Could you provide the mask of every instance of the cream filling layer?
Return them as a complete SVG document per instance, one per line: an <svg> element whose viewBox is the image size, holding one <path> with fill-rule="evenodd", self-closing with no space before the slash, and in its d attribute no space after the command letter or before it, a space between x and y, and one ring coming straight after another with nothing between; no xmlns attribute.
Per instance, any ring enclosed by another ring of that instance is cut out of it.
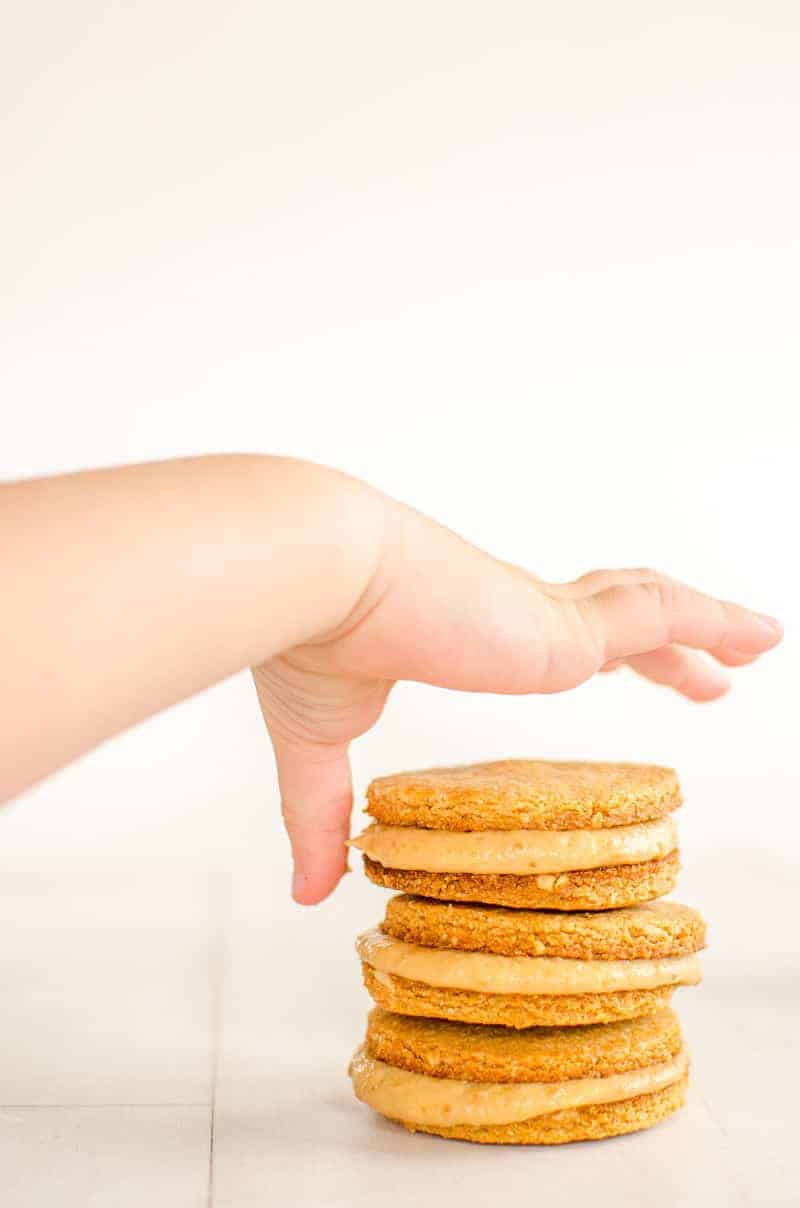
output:
<svg viewBox="0 0 800 1208"><path fill-rule="evenodd" d="M694 954L659 959L619 960L581 960L553 957L507 956L494 954L427 947L396 940L376 928L361 935L355 944L362 961L378 973L392 975L442 988L466 990L485 993L561 995L650 989L667 986L695 984L702 979L699 958Z"/></svg>
<svg viewBox="0 0 800 1208"><path fill-rule="evenodd" d="M388 868L434 872L482 874L543 874L634 864L664 857L677 848L677 829L673 818L667 817L640 824L595 830L555 831L522 830L462 832L373 824L349 843L373 860Z"/></svg>
<svg viewBox="0 0 800 1208"><path fill-rule="evenodd" d="M554 1083L480 1083L438 1078L397 1068L369 1057L361 1047L351 1061L350 1074L357 1097L384 1116L414 1124L434 1126L473 1126L510 1124L561 1110L617 1102L657 1091L678 1081L688 1070L688 1052L684 1047L670 1062L602 1077L586 1078Z"/></svg>

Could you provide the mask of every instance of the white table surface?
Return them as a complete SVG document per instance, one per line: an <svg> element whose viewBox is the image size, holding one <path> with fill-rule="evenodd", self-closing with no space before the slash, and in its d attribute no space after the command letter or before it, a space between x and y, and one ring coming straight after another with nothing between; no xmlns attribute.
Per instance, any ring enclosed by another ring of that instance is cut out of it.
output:
<svg viewBox="0 0 800 1208"><path fill-rule="evenodd" d="M797 1093L800 966L796 933L797 851L688 851L680 898L701 906L712 924L704 985L675 995L693 1055L693 1081L688 1108L652 1131L604 1142L547 1149L473 1146L407 1133L372 1114L352 1098L345 1065L361 1034L368 1005L352 946L354 934L378 919L385 895L354 872L331 902L313 913L294 906L267 876L258 822L250 818L244 842L212 858L141 860L137 872L110 859L79 869L70 853L61 866L3 868L0 895L2 930L0 1149L4 1208L95 1206L345 1206L403 1205L469 1208L493 1202L571 1205L591 1194L593 1205L703 1206L798 1204L800 1198Z"/></svg>

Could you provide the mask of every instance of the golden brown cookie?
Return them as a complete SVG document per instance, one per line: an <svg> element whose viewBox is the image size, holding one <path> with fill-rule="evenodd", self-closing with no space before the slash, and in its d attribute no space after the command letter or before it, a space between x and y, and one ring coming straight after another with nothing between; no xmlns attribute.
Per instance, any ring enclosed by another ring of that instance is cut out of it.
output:
<svg viewBox="0 0 800 1208"><path fill-rule="evenodd" d="M486 1144L528 1144L551 1145L590 1140L598 1140L643 1130L659 1123L684 1106L689 1077L685 1076L659 1091L618 1102L561 1111L516 1123L492 1126L458 1126L434 1127L410 1123L403 1120L396 1121L411 1132L426 1132L448 1139L454 1139Z"/></svg>
<svg viewBox="0 0 800 1208"><path fill-rule="evenodd" d="M563 830L620 826L659 818L678 807L682 801L677 775L672 769L647 764L570 762L516 759L395 774L374 780L367 789L367 812L382 823L464 831L515 829Z"/></svg>
<svg viewBox="0 0 800 1208"><path fill-rule="evenodd" d="M370 1015L365 1045L354 1057L350 1071L357 1096L380 1113L412 1130L475 1141L505 1143L556 1143L615 1135L651 1125L681 1106L685 1090L689 1062L675 1015L667 1009L647 1019L575 1029L535 1028L520 1032L401 1017L379 1010Z"/></svg>
<svg viewBox="0 0 800 1208"><path fill-rule="evenodd" d="M375 1002L388 1011L410 1015L481 1024L500 1025L507 1028L520 1029L543 1026L566 1026L607 1023L650 1015L669 1004L675 987L669 986L651 989L565 995L491 993L438 987L374 970L362 964L364 985Z"/></svg>
<svg viewBox="0 0 800 1208"><path fill-rule="evenodd" d="M493 1026L475 1025L399 1015L374 1007L368 1018L365 1048L370 1057L396 1067L432 1077L481 1082L554 1082L607 1075L664 1063L677 1055L683 1045L678 1017L671 1008L662 1009L653 1015L603 1026L539 1027L522 1031Z"/></svg>
<svg viewBox="0 0 800 1208"><path fill-rule="evenodd" d="M675 887L680 869L679 854L674 852L664 858L632 865L538 875L442 873L392 869L363 856L366 876L375 884L405 893L447 901L474 902L509 906L567 911L610 910L647 902L671 892Z"/></svg>
<svg viewBox="0 0 800 1208"><path fill-rule="evenodd" d="M697 954L705 945L705 925L699 913L675 903L651 903L621 911L572 913L525 910L437 902L413 897L396 897L389 902L382 927L364 933L357 941L365 985L373 999L388 1011L407 1015L517 1028L605 1023L652 1014L668 1004L676 986L696 984L702 975Z"/></svg>
<svg viewBox="0 0 800 1208"><path fill-rule="evenodd" d="M651 765L508 760L491 763L400 774L375 780L368 788L368 811L375 821L350 842L363 853L366 874L375 884L438 900L479 902L517 907L568 910L600 910L621 908L657 898L673 890L679 869L677 829L670 813L681 804L679 783L673 770Z"/></svg>
<svg viewBox="0 0 800 1208"><path fill-rule="evenodd" d="M656 959L700 951L705 946L706 926L698 911L674 902L651 902L632 908L601 912L569 912L522 910L476 904L434 901L423 897L397 895L388 901L381 929L395 939L430 947L453 948L512 956L554 956L584 960L601 959Z"/></svg>

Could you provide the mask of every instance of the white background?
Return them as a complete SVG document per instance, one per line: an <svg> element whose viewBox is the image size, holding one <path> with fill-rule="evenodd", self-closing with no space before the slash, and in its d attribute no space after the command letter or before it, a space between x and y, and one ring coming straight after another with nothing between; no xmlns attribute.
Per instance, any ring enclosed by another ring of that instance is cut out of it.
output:
<svg viewBox="0 0 800 1208"><path fill-rule="evenodd" d="M0 55L0 472L5 478L218 449L289 453L342 467L425 510L490 550L556 580L602 566L647 564L785 619L784 648L739 674L727 700L699 708L622 673L556 698L496 699L401 685L378 728L352 749L359 793L373 775L406 767L507 755L630 758L677 766L688 798L681 816L687 888L713 921L709 976L739 977L766 1036L771 1004L797 984L797 940L773 920L792 916L800 832L796 724L800 430L797 345L800 266L800 17L794 3L405 3L30 3L13 12ZM39 1153L86 1124L61 1121L59 1104L184 1102L187 1119L169 1128L204 1160L206 1107L225 1045L269 1075L278 1053L301 1096L315 1097L307 1031L325 1004L320 1044L345 1130L369 1128L337 1081L366 1006L350 944L354 931L377 920L382 898L354 875L329 904L310 912L288 904L288 847L280 827L273 764L249 682L242 676L136 729L29 794L0 816L0 890L8 947L0 1019L11 1052L1 1102L23 1106L1 1138L19 1178L14 1204L46 1203ZM194 1157L169 1162L144 1116L142 1149L160 1194L168 1176L173 1204L204 1202ZM284 1193L284 1202L356 1202L354 1184L325 1176ZM284 1004L260 1032L223 1005L237 983L236 1003ZM82 1198L116 1171L65 1163ZM219 1167L216 1203L249 1203L244 1190ZM234 1168L263 1152L263 1132L250 1120ZM24 1111L33 1102L57 1112L51 1132ZM752 969L788 978L758 995ZM254 1204L272 1177L255 1164ZM448 1163L454 1149L440 1145L425 1161ZM380 1174L388 1205L396 1176ZM284 1178L307 1168L300 1153Z"/></svg>

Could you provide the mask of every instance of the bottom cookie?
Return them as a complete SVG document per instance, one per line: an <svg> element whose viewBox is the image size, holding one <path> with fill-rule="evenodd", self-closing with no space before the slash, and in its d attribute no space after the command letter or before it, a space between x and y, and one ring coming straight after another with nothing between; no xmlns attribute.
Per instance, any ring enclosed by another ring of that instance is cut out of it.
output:
<svg viewBox="0 0 800 1208"><path fill-rule="evenodd" d="M555 1145L587 1140L598 1140L650 1128L665 1119L684 1105L689 1075L684 1075L680 1080L658 1091L617 1102L564 1110L508 1124L475 1126L462 1125L448 1126L421 1125L399 1120L394 1121L412 1132L423 1132L447 1138L486 1144L522 1144Z"/></svg>
<svg viewBox="0 0 800 1208"><path fill-rule="evenodd" d="M530 1028L524 1032L396 1015L377 1008L369 1014L365 1041L353 1057L349 1071L356 1097L379 1114L411 1130L482 1143L515 1144L554 1144L607 1137L638 1130L658 1122L683 1105L690 1059L683 1043L677 1018L669 1008L647 1018L575 1028Z"/></svg>

